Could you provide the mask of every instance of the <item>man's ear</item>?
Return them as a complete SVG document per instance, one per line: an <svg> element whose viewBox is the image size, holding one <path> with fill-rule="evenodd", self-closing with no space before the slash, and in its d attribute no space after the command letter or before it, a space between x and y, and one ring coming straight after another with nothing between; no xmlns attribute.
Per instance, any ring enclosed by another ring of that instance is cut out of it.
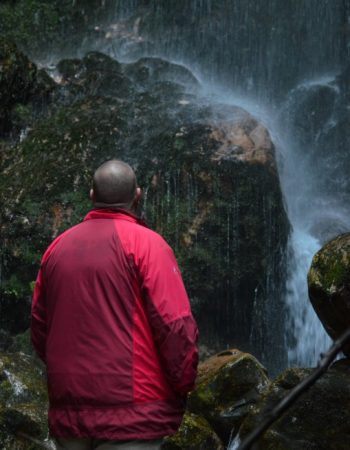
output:
<svg viewBox="0 0 350 450"><path fill-rule="evenodd" d="M137 207L142 196L142 191L140 187L137 187L136 190L133 202L131 208L135 210Z"/></svg>
<svg viewBox="0 0 350 450"><path fill-rule="evenodd" d="M142 191L140 187L137 187L135 196L135 200L137 203L141 200L142 196Z"/></svg>
<svg viewBox="0 0 350 450"><path fill-rule="evenodd" d="M90 191L89 196L92 202L94 203L95 201L95 194L93 189L90 189Z"/></svg>

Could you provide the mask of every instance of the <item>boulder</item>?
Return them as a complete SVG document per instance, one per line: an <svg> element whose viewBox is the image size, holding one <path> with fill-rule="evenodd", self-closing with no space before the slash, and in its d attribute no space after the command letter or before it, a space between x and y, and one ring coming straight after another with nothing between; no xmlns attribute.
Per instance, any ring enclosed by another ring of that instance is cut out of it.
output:
<svg viewBox="0 0 350 450"><path fill-rule="evenodd" d="M332 339L337 339L350 325L350 232L337 237L329 242L314 256L308 276L309 297L313 306L325 329ZM346 355L350 357L350 344L348 343L343 350Z"/></svg>
<svg viewBox="0 0 350 450"><path fill-rule="evenodd" d="M342 364L338 363L325 374L288 409L265 433L253 448L257 450L345 450L350 448L350 412L349 408L350 400L350 377L349 364ZM288 394L290 390L310 374L311 369L288 369L275 379L262 395L260 399L252 408L242 424L239 434L240 441L258 425L278 402Z"/></svg>
<svg viewBox="0 0 350 450"><path fill-rule="evenodd" d="M43 369L37 359L21 353L0 353L0 447L4 450L29 450L35 448L39 448L35 444L46 439L48 433L47 424L47 398L45 378ZM45 444L49 445L48 440Z"/></svg>
<svg viewBox="0 0 350 450"><path fill-rule="evenodd" d="M204 417L210 424L223 441L226 446L231 437L235 435L245 417L269 383L265 368L251 355L235 349L230 349L213 356L199 365L195 391L191 393L188 402L188 410Z"/></svg>
<svg viewBox="0 0 350 450"><path fill-rule="evenodd" d="M231 345L253 352L274 371L283 366L285 356L283 331L284 311L283 299L287 239L289 232L289 224L284 207L276 165L274 146L267 129L242 108L215 103L200 95L198 82L187 68L156 58L145 58L134 63L122 64L100 53L94 52L79 60L64 60L57 66L62 75L55 89L55 103L48 106L47 115L36 117L20 143L7 149L1 167L0 198L4 206L1 211L4 263L1 305L20 301L27 312L31 291L42 252L57 234L81 220L90 207L88 196L93 171L100 164L110 158L124 159L135 167L139 183L145 193L140 213L144 214L150 226L165 236L176 252L201 332L202 343L215 350ZM28 323L28 313L24 312L20 315ZM22 326L12 331L23 332Z"/></svg>

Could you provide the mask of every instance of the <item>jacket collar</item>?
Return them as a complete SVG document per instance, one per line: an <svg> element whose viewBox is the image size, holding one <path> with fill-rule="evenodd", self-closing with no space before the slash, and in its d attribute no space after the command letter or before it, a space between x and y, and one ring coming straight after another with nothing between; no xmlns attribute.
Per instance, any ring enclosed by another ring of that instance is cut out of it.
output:
<svg viewBox="0 0 350 450"><path fill-rule="evenodd" d="M130 211L118 208L94 208L84 217L84 221L94 219L117 219L126 220L135 223L137 223L143 226L147 226L143 219L140 218Z"/></svg>

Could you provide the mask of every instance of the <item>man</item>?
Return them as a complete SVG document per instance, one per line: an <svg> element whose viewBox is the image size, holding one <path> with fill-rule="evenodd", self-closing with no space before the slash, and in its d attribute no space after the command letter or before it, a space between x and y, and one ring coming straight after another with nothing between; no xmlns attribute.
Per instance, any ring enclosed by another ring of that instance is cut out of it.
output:
<svg viewBox="0 0 350 450"><path fill-rule="evenodd" d="M147 228L133 213L141 195L131 166L113 159L98 167L93 178L93 188L90 193L94 206L81 223L67 230L50 245L43 257L34 292L32 308L32 340L34 347L47 366L49 401L49 424L51 435L55 437L59 449L85 450L130 449L160 449L162 437L175 433L181 421L184 410L186 395L194 386L197 362L197 328L191 313L188 299L173 252L161 236Z"/></svg>

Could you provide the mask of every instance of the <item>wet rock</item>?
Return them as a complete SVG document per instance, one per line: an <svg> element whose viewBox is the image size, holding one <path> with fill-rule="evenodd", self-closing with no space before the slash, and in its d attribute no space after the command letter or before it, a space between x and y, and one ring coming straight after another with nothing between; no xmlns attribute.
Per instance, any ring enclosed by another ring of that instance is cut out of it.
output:
<svg viewBox="0 0 350 450"><path fill-rule="evenodd" d="M47 436L47 399L45 378L43 370L36 359L21 353L0 353L0 447L4 450L28 450L37 447L33 444L33 440L44 440Z"/></svg>
<svg viewBox="0 0 350 450"><path fill-rule="evenodd" d="M132 86L128 78L124 76L121 70L121 66L118 62L99 52L90 52L81 60L74 59L70 60L62 60L57 67L61 74L66 85L73 95L79 95L113 96L124 97L130 95L130 91Z"/></svg>
<svg viewBox="0 0 350 450"><path fill-rule="evenodd" d="M128 64L125 69L126 74L136 83L144 86L150 83L156 83L160 81L167 81L180 84L192 90L201 87L198 81L192 73L192 72L181 65L172 63L168 61L158 58L149 58L140 58L136 63Z"/></svg>
<svg viewBox="0 0 350 450"><path fill-rule="evenodd" d="M329 242L314 256L308 276L308 283L310 300L316 312L327 332L332 339L337 339L350 325L350 272L349 268L350 264L350 233L341 235ZM350 357L350 344L347 344L343 349L346 355Z"/></svg>
<svg viewBox="0 0 350 450"><path fill-rule="evenodd" d="M7 150L1 171L7 176L0 180L0 198L5 207L1 213L4 260L5 301L10 294L23 303L30 299L32 285L41 255L48 243L59 233L81 219L90 207L88 196L93 169L109 158L124 159L134 166L144 193L142 209L151 227L164 235L176 252L200 328L203 344L215 350L230 344L251 351L275 368L282 367L285 355L283 344L283 299L285 254L289 225L284 208L276 166L274 146L267 130L242 108L214 103L189 90L197 81L186 68L155 58L147 58L131 64L121 64L102 54L94 52L79 60L64 60L58 65L62 78L57 99L45 117L38 117L19 144ZM268 310L278 311L280 319L271 330ZM272 356L269 350L272 345L276 350Z"/></svg>
<svg viewBox="0 0 350 450"><path fill-rule="evenodd" d="M313 138L315 140L320 131L331 118L335 104L337 95L337 91L336 87L330 84L323 84L319 84L309 85L305 84L298 87L289 94L289 101L287 110L283 113L290 114L290 124L295 130L300 140L303 145L308 145Z"/></svg>
<svg viewBox="0 0 350 450"><path fill-rule="evenodd" d="M345 450L350 447L349 416L350 388L350 374L348 365L340 365L331 369L324 375L287 410L265 433L256 445L256 450ZM310 374L310 369L288 369L279 376L262 395L258 403L254 405L242 425L239 435L241 439L254 429L271 410L293 387Z"/></svg>
<svg viewBox="0 0 350 450"><path fill-rule="evenodd" d="M162 450L224 450L224 447L219 438L204 418L190 413L186 413L179 430L174 436L166 439L162 446Z"/></svg>
<svg viewBox="0 0 350 450"><path fill-rule="evenodd" d="M316 174L323 173L320 183L326 195L331 194L342 204L347 205L350 192L350 184L348 175L350 168L350 164L347 150L350 145L350 123L349 112L350 100L347 105L339 105L336 113L332 121L325 127L319 133L316 151L319 155L318 159L315 158L314 162L315 166L314 169Z"/></svg>
<svg viewBox="0 0 350 450"><path fill-rule="evenodd" d="M191 393L188 402L189 411L204 416L223 441L227 445L231 436L236 434L245 417L269 383L266 371L262 365L251 355L234 349L221 352L200 364L197 378L195 391Z"/></svg>

